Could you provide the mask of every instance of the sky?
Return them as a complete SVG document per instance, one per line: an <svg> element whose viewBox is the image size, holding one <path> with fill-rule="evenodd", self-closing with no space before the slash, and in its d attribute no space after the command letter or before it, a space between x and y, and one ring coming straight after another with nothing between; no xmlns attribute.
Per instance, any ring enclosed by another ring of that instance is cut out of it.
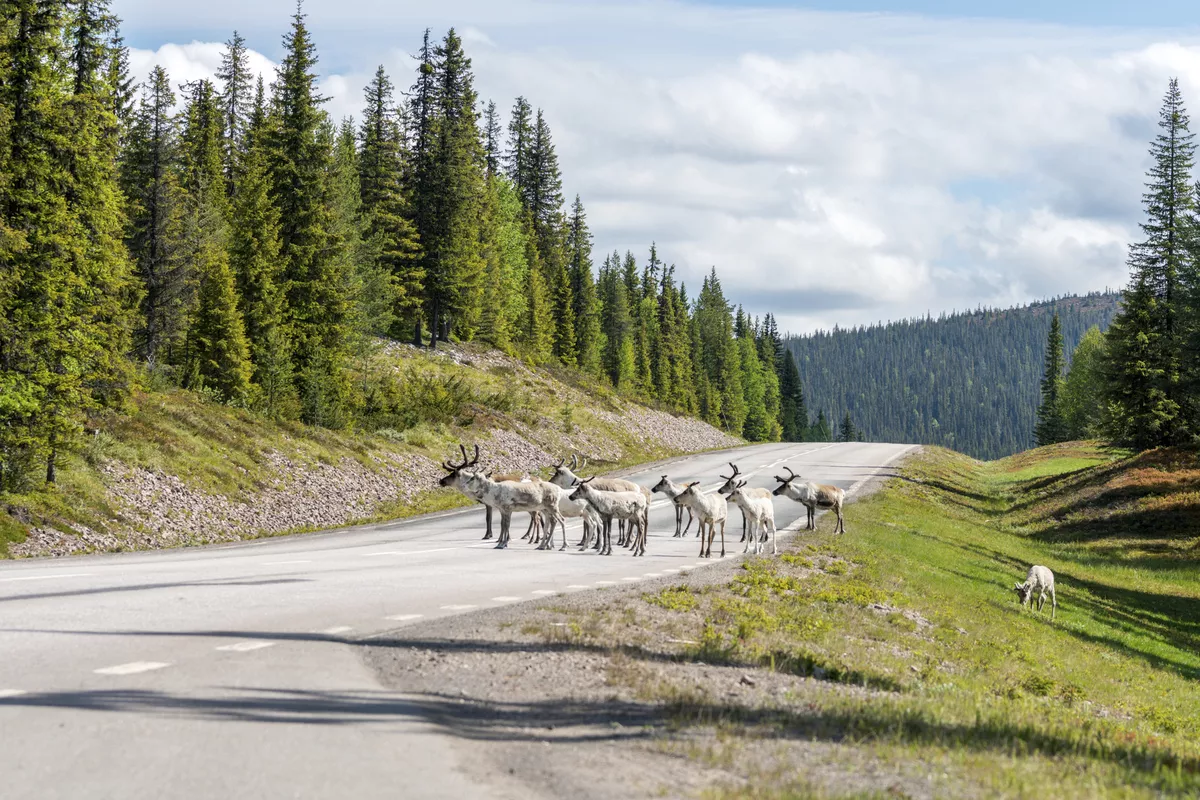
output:
<svg viewBox="0 0 1200 800"><path fill-rule="evenodd" d="M382 0L307 0L304 7L319 55L322 89L332 116L359 115L363 88L381 63L400 87L412 84L415 52L426 26L439 38L452 25L463 36L481 98L508 110L519 94L543 110L553 132L568 201L578 192L588 213L598 261L614 249L646 259L651 241L693 294L714 265L729 299L754 314L774 312L782 329L797 333L984 306L995 307L1125 285L1127 245L1139 235L1142 185L1161 101L1171 77L1178 77L1186 102L1200 96L1200 3L1163 2L838 0L809 3L657 0L443 0L437 4ZM177 84L215 73L223 43L236 27L255 52L253 66L271 76L295 4L284 0L166 3L156 0L112 0L139 76L161 63Z"/></svg>

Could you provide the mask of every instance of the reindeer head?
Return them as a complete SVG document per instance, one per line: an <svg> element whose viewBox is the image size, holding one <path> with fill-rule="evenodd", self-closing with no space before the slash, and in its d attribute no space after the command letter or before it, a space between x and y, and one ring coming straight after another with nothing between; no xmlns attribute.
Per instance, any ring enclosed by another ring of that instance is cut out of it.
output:
<svg viewBox="0 0 1200 800"><path fill-rule="evenodd" d="M474 445L474 457L469 459L464 446L460 443L459 447L463 462L456 464L444 460L442 467L450 473L439 480L439 485L443 487L465 488L466 482L474 473L469 470L477 465L480 456L479 445Z"/></svg>
<svg viewBox="0 0 1200 800"><path fill-rule="evenodd" d="M576 479L573 483L574 491L569 495L569 499L577 501L587 498L587 493L593 490L588 485L596 476L584 480Z"/></svg>
<svg viewBox="0 0 1200 800"><path fill-rule="evenodd" d="M655 493L662 492L668 492L671 488L671 483L667 475L663 475L659 483L650 490Z"/></svg>
<svg viewBox="0 0 1200 800"><path fill-rule="evenodd" d="M718 475L727 481L717 489L717 492L724 495L730 494L733 490L737 479L741 474L737 466L733 462L728 462L732 468L732 472L731 476Z"/></svg>
<svg viewBox="0 0 1200 800"><path fill-rule="evenodd" d="M1015 584L1014 589L1022 606L1026 605L1029 601L1032 592L1031 587L1027 584Z"/></svg>
<svg viewBox="0 0 1200 800"><path fill-rule="evenodd" d="M575 471L583 469L586 464L586 459L581 463L576 455L572 453L572 467L565 467L565 457L554 465L554 471L549 482L564 488L571 488L578 479Z"/></svg>
<svg viewBox="0 0 1200 800"><path fill-rule="evenodd" d="M694 481L685 485L684 491L675 499L681 502L688 498L700 496L699 485L701 481Z"/></svg>
<svg viewBox="0 0 1200 800"><path fill-rule="evenodd" d="M783 467L788 473L788 478L778 476L773 477L782 484L773 491L774 496L786 495L791 486L792 482L800 478L800 476L796 475L789 467Z"/></svg>
<svg viewBox="0 0 1200 800"><path fill-rule="evenodd" d="M734 484L728 494L728 500L731 502L736 502L745 499L743 491L747 484L747 480L741 480Z"/></svg>

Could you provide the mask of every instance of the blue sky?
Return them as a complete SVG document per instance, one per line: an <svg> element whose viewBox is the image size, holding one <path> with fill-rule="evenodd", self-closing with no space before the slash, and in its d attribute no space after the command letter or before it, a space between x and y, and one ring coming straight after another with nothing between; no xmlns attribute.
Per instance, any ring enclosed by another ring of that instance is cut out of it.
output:
<svg viewBox="0 0 1200 800"><path fill-rule="evenodd" d="M387 0L307 0L305 8L319 53L322 88L334 118L359 113L363 86L380 63L400 86L411 84L414 52L426 25L439 37L452 25L464 38L480 95L507 110L519 93L544 110L552 128L569 199L578 192L587 208L598 254L629 249L644 259L652 241L692 288L715 264L731 297L754 313L775 312L786 329L801 331L982 305L999 306L1125 284L1127 246L1137 234L1147 149L1167 80L1177 75L1188 101L1200 97L1200 5L1179 2L1125 3L945 2L687 3L676 0L610 0L602 3L543 0L443 0L436 4ZM294 4L291 0L214 0L186 5L155 0L113 0L140 72L160 62L177 82L213 74L232 28L243 31L268 78Z"/></svg>

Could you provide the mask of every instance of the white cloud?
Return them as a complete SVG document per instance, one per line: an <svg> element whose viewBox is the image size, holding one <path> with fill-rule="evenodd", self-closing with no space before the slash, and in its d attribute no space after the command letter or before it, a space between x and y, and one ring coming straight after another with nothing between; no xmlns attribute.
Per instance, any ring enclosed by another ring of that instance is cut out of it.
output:
<svg viewBox="0 0 1200 800"><path fill-rule="evenodd" d="M1200 46L1173 33L768 9L722 9L671 2L600 4L447 2L436 7L349 0L306 5L323 64L332 70L320 85L334 117L359 113L362 89L377 63L384 63L398 86L408 85L421 29L458 23L475 64L479 93L506 109L518 93L544 109L555 136L568 194L582 194L599 252L630 248L643 259L652 240L694 291L709 266L717 265L729 297L757 314L771 309L791 329L852 324L945 309L1022 302L1052 294L1122 285L1126 245L1136 233L1147 146L1168 77L1178 75L1187 99L1200 97ZM212 74L219 62L220 45L195 42L134 53L137 70L162 62L176 82ZM202 29L243 17L252 31L271 24L276 32L251 40L272 55L291 6L252 11L218 0L197 11L193 24ZM153 13L128 0L117 10L137 28ZM272 72L268 58L255 54L255 65Z"/></svg>

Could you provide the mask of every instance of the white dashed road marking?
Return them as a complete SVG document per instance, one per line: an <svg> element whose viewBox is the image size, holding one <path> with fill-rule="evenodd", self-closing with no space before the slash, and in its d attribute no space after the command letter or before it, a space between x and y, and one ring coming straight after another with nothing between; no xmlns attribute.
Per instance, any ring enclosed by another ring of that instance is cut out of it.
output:
<svg viewBox="0 0 1200 800"><path fill-rule="evenodd" d="M581 590L591 588L586 585L573 584L566 587L569 590Z"/></svg>
<svg viewBox="0 0 1200 800"><path fill-rule="evenodd" d="M642 580L640 576L638 577L628 577L622 578L622 581L629 582L634 582Z"/></svg>
<svg viewBox="0 0 1200 800"><path fill-rule="evenodd" d="M170 666L170 662L152 662L138 661L94 670L94 674L109 675L129 675L156 670Z"/></svg>
<svg viewBox="0 0 1200 800"><path fill-rule="evenodd" d="M613 581L602 580L594 582L598 586L611 586L617 583Z"/></svg>
<svg viewBox="0 0 1200 800"><path fill-rule="evenodd" d="M531 594L544 596L557 594L559 592L556 590L544 590L535 590L531 592Z"/></svg>
<svg viewBox="0 0 1200 800"><path fill-rule="evenodd" d="M287 561L280 561L266 562L266 565L286 565L305 564L312 563L311 560L291 560Z"/></svg>
<svg viewBox="0 0 1200 800"><path fill-rule="evenodd" d="M393 621L408 621L418 619L424 616L421 614L399 614L386 617L386 619Z"/></svg>
<svg viewBox="0 0 1200 800"><path fill-rule="evenodd" d="M84 577L92 575L92 573L71 573L69 574L61 574L41 575L25 576L9 578L0 578L0 582L9 582L28 581L52 579Z"/></svg>
<svg viewBox="0 0 1200 800"><path fill-rule="evenodd" d="M275 645L275 642L254 641L246 641L227 645L219 646L215 649L219 651L240 652L248 652L271 647Z"/></svg>
<svg viewBox="0 0 1200 800"><path fill-rule="evenodd" d="M523 598L512 596L500 596L496 597L492 597L492 601L497 602L516 602L521 600Z"/></svg>
<svg viewBox="0 0 1200 800"><path fill-rule="evenodd" d="M337 635L349 632L353 630L353 628L349 626L335 626L319 632L326 635Z"/></svg>
<svg viewBox="0 0 1200 800"><path fill-rule="evenodd" d="M661 577L661 573L647 573L642 576L645 578L650 578Z"/></svg>
<svg viewBox="0 0 1200 800"><path fill-rule="evenodd" d="M11 689L0 689L0 699L16 697L26 694L25 690Z"/></svg>
<svg viewBox="0 0 1200 800"><path fill-rule="evenodd" d="M442 610L454 611L467 610L476 608L478 606L471 604L453 604L451 605L446 605L441 607Z"/></svg>

